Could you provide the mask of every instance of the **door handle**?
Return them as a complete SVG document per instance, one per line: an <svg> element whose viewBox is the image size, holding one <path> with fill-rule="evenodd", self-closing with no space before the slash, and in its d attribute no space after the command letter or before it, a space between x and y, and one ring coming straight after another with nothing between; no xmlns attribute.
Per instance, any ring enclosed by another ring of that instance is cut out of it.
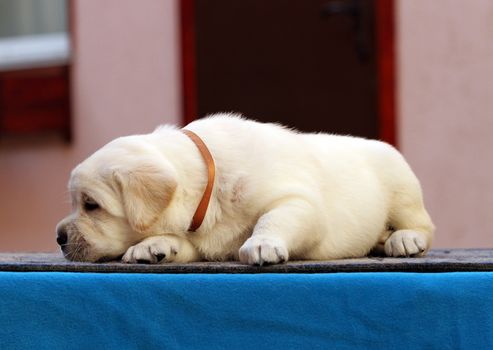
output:
<svg viewBox="0 0 493 350"><path fill-rule="evenodd" d="M352 29L354 34L355 50L357 58L361 62L367 62L371 56L372 50L371 46L368 42L368 38L370 37L367 32L369 28L367 21L368 21L368 14L361 2L369 0L334 0L323 4L321 13L324 19L337 16L349 16L352 20Z"/></svg>

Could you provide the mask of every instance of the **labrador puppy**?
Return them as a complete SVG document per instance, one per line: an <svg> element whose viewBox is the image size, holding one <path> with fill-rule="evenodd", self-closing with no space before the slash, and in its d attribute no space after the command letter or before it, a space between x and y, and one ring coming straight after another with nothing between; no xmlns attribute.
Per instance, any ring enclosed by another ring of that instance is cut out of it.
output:
<svg viewBox="0 0 493 350"><path fill-rule="evenodd" d="M434 226L424 206L420 183L400 153L393 147L383 142L348 136L302 133L274 124L260 123L229 114L218 114L190 123L185 129L192 131L201 139L213 158L215 174L213 181L209 184L208 164L198 146L184 131L172 126L161 126L151 134L122 137L107 144L76 167L72 172L69 183L74 212L57 225L57 239L66 258L77 261L100 262L119 258L128 263L150 263L239 260L247 264L274 264L292 260L320 260L363 257L379 245L386 255L393 257L416 256L424 254L431 245ZM191 223L204 197L204 189L209 185L211 190L205 213L198 228L191 230Z"/></svg>

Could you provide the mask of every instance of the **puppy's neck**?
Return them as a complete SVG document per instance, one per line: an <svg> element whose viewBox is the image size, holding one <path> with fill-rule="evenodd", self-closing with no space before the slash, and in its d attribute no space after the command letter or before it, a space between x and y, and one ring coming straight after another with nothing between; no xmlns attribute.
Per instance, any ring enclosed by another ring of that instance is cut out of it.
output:
<svg viewBox="0 0 493 350"><path fill-rule="evenodd" d="M149 141L156 145L159 151L176 169L178 180L177 188L168 206L151 230L154 234L171 233L182 235L187 235L202 234L209 231L215 223L216 214L218 207L216 195L216 189L213 187L206 215L197 232L189 232L190 224L194 215L198 205L201 200L208 181L208 170L203 158L196 145L190 141L187 136L177 129L158 129L151 135Z"/></svg>

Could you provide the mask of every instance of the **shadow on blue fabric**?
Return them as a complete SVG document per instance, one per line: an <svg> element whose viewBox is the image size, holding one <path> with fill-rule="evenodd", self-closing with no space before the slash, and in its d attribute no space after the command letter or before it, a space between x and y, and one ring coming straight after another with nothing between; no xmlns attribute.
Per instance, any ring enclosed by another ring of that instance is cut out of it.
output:
<svg viewBox="0 0 493 350"><path fill-rule="evenodd" d="M483 272L435 273L256 274L125 274L37 272L31 273L1 272L0 277L0 349L291 349L493 349L493 273Z"/></svg>

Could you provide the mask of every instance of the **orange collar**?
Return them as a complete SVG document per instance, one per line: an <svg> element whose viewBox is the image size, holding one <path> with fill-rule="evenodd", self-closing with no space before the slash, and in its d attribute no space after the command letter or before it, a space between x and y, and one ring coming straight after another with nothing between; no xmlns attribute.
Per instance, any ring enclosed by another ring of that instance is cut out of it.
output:
<svg viewBox="0 0 493 350"><path fill-rule="evenodd" d="M198 149L206 165L207 169L208 177L208 181L201 200L200 201L188 230L190 232L195 232L201 225L205 217L210 200L214 183L215 175L215 165L214 160L210 152L205 144L199 136L190 130L182 129L182 132L190 138L194 142Z"/></svg>

